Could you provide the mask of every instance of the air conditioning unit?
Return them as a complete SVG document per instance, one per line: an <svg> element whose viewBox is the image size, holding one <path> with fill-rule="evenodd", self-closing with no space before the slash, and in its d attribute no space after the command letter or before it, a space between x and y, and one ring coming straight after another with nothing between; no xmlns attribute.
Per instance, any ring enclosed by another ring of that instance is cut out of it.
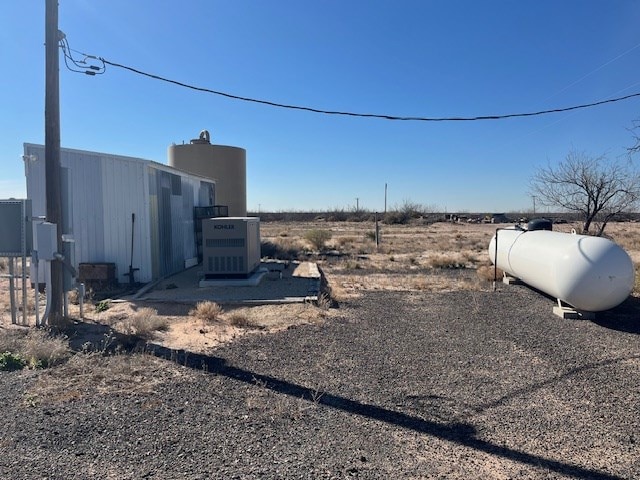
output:
<svg viewBox="0 0 640 480"><path fill-rule="evenodd" d="M259 217L219 217L221 218L202 219L203 263L205 279L226 278L248 278L260 265L260 240Z"/></svg>

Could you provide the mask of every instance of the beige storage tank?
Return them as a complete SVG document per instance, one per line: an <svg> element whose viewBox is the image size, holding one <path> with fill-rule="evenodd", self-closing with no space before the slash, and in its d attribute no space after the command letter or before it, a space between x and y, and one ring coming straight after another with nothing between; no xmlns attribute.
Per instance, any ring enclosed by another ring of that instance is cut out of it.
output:
<svg viewBox="0 0 640 480"><path fill-rule="evenodd" d="M229 217L243 217L247 216L246 197L246 150L236 147L211 144L208 130L203 130L198 139L191 140L189 144L177 145L171 145L168 149L168 162L171 167L190 173L207 177L216 181L216 204L229 206Z"/></svg>

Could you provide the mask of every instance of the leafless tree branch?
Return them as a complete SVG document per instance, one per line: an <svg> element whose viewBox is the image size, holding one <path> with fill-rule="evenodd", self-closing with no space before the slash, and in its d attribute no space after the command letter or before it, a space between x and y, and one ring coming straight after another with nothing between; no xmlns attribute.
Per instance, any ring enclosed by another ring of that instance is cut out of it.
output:
<svg viewBox="0 0 640 480"><path fill-rule="evenodd" d="M602 235L608 222L618 214L629 211L639 204L640 198L640 174L630 162L611 161L605 156L592 157L583 152L571 151L562 162L555 166L548 165L539 169L531 179L530 188L532 194L541 199L541 203L547 206L558 207L564 210L579 213L583 220L583 233L588 234L592 225L596 224L596 235Z"/></svg>

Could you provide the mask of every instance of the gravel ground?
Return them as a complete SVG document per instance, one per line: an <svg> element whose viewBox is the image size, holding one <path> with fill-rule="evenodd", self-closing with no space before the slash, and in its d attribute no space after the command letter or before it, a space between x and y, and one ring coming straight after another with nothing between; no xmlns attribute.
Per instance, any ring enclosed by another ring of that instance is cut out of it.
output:
<svg viewBox="0 0 640 480"><path fill-rule="evenodd" d="M595 479L640 478L640 319L623 309L596 322L562 320L552 315L553 301L522 286L502 287L496 292L408 293L369 292L341 307L341 316L322 325L306 325L269 335L247 335L206 355L172 353L172 362L149 355L119 355L106 358L82 353L64 366L48 370L0 373L0 388L5 401L0 419L0 478L113 479L353 478L372 479L405 478L591 478ZM171 354L158 347L156 355Z"/></svg>

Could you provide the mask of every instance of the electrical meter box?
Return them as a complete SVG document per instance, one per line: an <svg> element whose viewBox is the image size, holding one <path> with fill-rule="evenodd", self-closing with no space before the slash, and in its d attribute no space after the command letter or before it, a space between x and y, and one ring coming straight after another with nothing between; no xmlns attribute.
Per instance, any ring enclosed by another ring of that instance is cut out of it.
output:
<svg viewBox="0 0 640 480"><path fill-rule="evenodd" d="M57 224L47 222L44 222L36 224L36 248L38 252L38 256L39 260L46 260L50 261L55 259L55 255L57 252Z"/></svg>
<svg viewBox="0 0 640 480"><path fill-rule="evenodd" d="M221 217L202 220L203 262L205 279L226 278L248 278L260 265L261 252L260 247L260 230L259 217Z"/></svg>

